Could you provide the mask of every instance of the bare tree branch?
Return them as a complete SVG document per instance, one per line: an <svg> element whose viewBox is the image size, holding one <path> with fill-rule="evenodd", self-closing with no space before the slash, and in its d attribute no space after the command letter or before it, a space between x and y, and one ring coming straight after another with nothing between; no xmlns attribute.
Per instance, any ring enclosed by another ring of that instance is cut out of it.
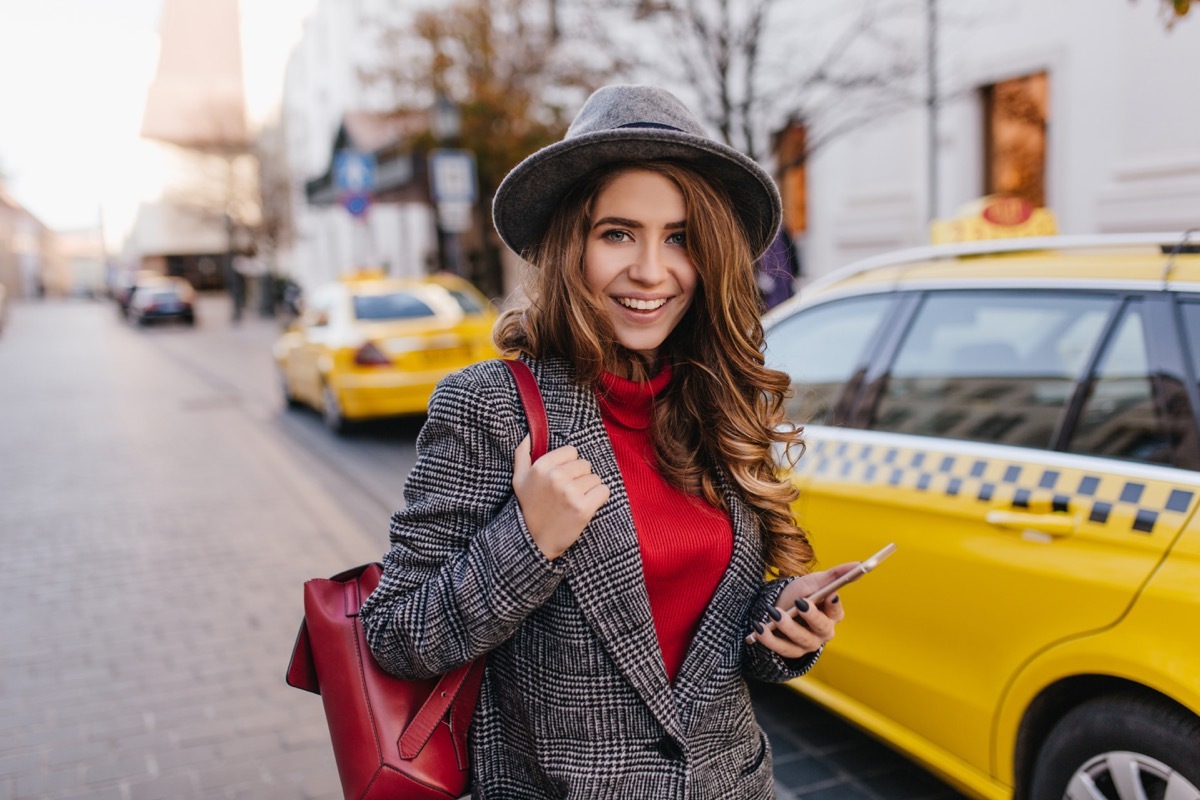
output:
<svg viewBox="0 0 1200 800"><path fill-rule="evenodd" d="M914 0L872 0L852 6L822 4L816 0L739 0L658 0L630 0L632 16L657 23L668 34L660 38L675 44L658 54L657 63L674 65L681 80L695 91L699 109L725 142L759 159L772 132L780 129L790 120L804 119L817 130L840 134L863 125L879 115L872 106L883 112L896 105L922 102L912 83L923 67L914 33L920 7ZM828 16L830 8L842 10L843 20ZM820 132L811 140L816 144L828 140Z"/></svg>

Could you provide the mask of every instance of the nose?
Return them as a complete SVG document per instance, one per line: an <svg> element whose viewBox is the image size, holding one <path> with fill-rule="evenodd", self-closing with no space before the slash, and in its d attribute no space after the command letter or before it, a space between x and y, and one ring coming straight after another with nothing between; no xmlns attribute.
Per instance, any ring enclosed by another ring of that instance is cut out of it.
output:
<svg viewBox="0 0 1200 800"><path fill-rule="evenodd" d="M651 242L638 249L635 259L628 268L628 275L634 282L649 286L657 285L663 282L667 275L667 265L662 250Z"/></svg>

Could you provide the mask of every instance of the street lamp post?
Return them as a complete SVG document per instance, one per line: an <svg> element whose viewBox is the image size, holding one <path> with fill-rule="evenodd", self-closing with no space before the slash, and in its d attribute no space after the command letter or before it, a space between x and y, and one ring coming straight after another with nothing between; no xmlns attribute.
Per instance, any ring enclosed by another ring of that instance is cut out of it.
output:
<svg viewBox="0 0 1200 800"><path fill-rule="evenodd" d="M939 209L939 147L938 140L939 112L937 52L937 0L927 0L927 69L928 86L927 90L928 122L928 221L931 222L937 218Z"/></svg>
<svg viewBox="0 0 1200 800"><path fill-rule="evenodd" d="M461 113L457 105L443 93L439 93L435 101L433 112L432 126L433 132L440 145L448 146L452 140L458 137L461 131Z"/></svg>
<svg viewBox="0 0 1200 800"><path fill-rule="evenodd" d="M461 132L461 113L457 106L445 95L439 93L432 110L431 129L441 147L428 155L430 190L435 207L439 246L443 268L454 274L463 275L464 271L460 234L470 228L471 207L477 196L474 155L469 151L448 148Z"/></svg>

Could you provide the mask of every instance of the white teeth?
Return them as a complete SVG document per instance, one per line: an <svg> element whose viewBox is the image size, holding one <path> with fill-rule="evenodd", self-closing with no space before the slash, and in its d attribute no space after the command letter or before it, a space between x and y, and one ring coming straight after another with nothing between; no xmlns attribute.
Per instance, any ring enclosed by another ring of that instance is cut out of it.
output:
<svg viewBox="0 0 1200 800"><path fill-rule="evenodd" d="M667 301L666 299L646 300L640 300L632 298L619 297L615 298L617 302L629 308L637 310L653 310L662 307Z"/></svg>

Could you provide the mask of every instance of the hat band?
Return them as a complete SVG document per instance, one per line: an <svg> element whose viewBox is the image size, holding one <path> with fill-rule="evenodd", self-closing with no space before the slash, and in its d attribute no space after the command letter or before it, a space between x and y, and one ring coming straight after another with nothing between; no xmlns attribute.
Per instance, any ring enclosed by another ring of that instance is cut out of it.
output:
<svg viewBox="0 0 1200 800"><path fill-rule="evenodd" d="M680 132L686 132L679 128L665 124L649 122L632 122L617 126L618 129L631 128L648 128L670 130Z"/></svg>

